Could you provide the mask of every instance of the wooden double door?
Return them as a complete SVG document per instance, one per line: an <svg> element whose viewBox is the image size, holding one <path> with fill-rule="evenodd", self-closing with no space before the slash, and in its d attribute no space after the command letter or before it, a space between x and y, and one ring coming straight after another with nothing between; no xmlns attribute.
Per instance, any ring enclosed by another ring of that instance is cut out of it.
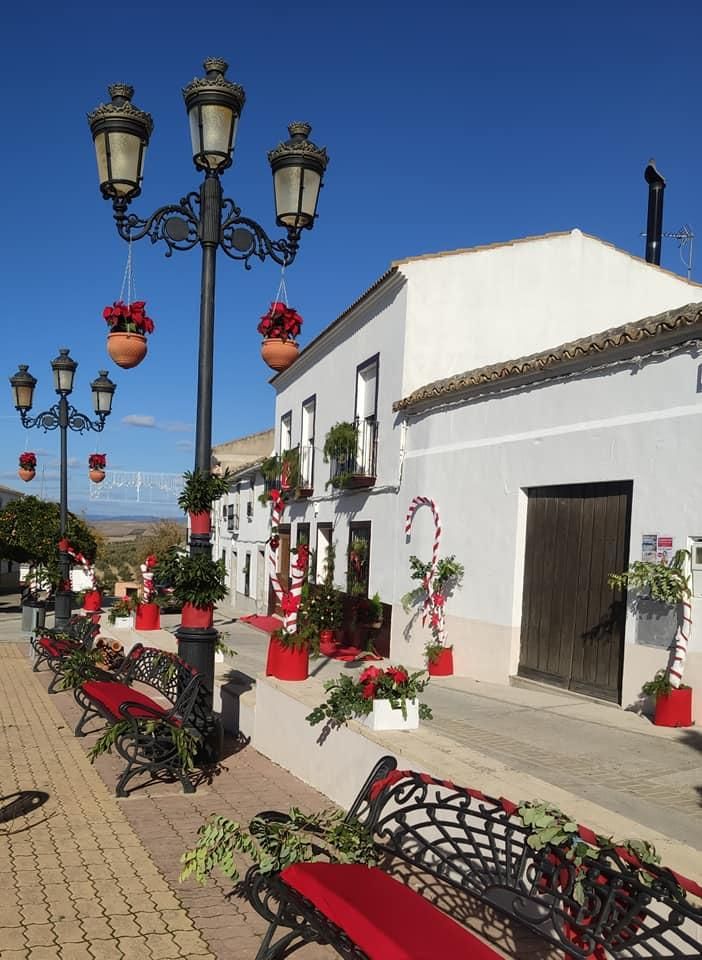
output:
<svg viewBox="0 0 702 960"><path fill-rule="evenodd" d="M580 484L535 488L528 490L528 504L519 675L616 702L620 700L626 608L625 599L606 584L609 574L624 570L628 566L632 488L630 481L608 483Z"/></svg>

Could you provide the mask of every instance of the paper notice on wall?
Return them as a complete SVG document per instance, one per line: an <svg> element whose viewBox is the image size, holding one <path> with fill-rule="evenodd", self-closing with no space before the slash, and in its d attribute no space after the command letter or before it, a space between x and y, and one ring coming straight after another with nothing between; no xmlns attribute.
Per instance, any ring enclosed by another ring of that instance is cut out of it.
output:
<svg viewBox="0 0 702 960"><path fill-rule="evenodd" d="M657 558L657 544L658 538L657 534L642 534L641 556L641 560L645 562L656 562Z"/></svg>
<svg viewBox="0 0 702 960"><path fill-rule="evenodd" d="M658 562L667 565L672 561L674 555L673 544L673 538L669 536L663 536L659 535L657 538L657 558Z"/></svg>

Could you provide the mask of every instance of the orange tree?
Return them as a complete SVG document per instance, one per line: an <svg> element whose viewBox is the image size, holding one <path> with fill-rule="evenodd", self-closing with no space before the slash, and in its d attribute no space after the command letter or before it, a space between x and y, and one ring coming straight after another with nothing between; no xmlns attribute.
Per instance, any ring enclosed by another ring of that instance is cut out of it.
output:
<svg viewBox="0 0 702 960"><path fill-rule="evenodd" d="M31 496L26 496L9 502L0 512L0 557L44 567L53 588L59 584L58 543L60 536L60 513L58 504ZM74 548L92 562L95 556L97 545L93 533L85 522L69 512L67 519L66 537Z"/></svg>

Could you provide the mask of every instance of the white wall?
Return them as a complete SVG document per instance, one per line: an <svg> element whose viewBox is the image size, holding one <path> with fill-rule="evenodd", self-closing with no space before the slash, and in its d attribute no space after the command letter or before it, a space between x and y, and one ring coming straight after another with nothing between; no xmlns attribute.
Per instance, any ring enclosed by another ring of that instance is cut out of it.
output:
<svg viewBox="0 0 702 960"><path fill-rule="evenodd" d="M400 513L416 493L434 497L441 510L443 526L440 555L455 553L467 568L463 588L448 603L450 641L456 644L457 671L482 679L506 681L518 664L525 524L525 489L534 486L632 479L631 560L640 558L642 533L671 534L681 548L702 531L702 506L697 481L702 472L702 395L696 393L699 359L691 352L647 365L594 374L420 415L410 419ZM634 645L635 625L631 613L627 625L623 703L635 701L642 681L650 677L652 661L665 667L667 653ZM409 588L408 557L412 552L424 559L430 557L433 528L428 514L415 520L410 545L396 532L396 565L398 573L394 602ZM402 634L402 613L393 610L393 657L421 655L422 637L414 631L408 645ZM702 688L702 628L700 624L688 667L688 682Z"/></svg>
<svg viewBox="0 0 702 960"><path fill-rule="evenodd" d="M392 565L393 546L387 534L388 520L395 510L395 493L399 477L400 431L393 429L395 419L391 407L401 388L401 371L404 342L405 288L402 281L385 289L360 306L320 349L315 348L300 357L290 369L276 379L276 444L279 443L281 417L292 411L292 444L300 443L302 403L316 394L314 496L306 501L292 502L285 510L283 522L291 524L291 544L296 543L296 523L310 522L310 543L316 545L316 523L333 523L336 552L336 583L345 587L346 555L349 522L371 521L370 595L377 591L384 600L392 595L394 580ZM377 353L379 357L378 416L379 422L377 476L375 487L364 491L337 491L325 487L331 467L323 461L322 449L327 432L336 422L354 420L357 367Z"/></svg>
<svg viewBox="0 0 702 960"><path fill-rule="evenodd" d="M701 299L702 288L575 230L570 233L465 252L404 262L399 268L408 279L408 329L402 397L429 382L485 365L517 358Z"/></svg>
<svg viewBox="0 0 702 960"><path fill-rule="evenodd" d="M236 486L224 497L213 505L213 525L215 529L213 539L213 556L219 560L225 551L229 590L228 601L232 607L243 612L265 612L268 598L267 581L264 577L264 590L258 591L258 565L260 561L260 550L264 548L270 535L270 507L262 505L258 499L264 488L263 476L257 472L254 478L254 489L251 497L249 482L250 475L246 475L240 482L241 491L237 495ZM222 516L222 504L239 506L239 527L232 532L228 531L228 520ZM251 554L249 597L244 595L244 566L247 552ZM251 520L247 519L246 503L250 498L253 503L253 515Z"/></svg>

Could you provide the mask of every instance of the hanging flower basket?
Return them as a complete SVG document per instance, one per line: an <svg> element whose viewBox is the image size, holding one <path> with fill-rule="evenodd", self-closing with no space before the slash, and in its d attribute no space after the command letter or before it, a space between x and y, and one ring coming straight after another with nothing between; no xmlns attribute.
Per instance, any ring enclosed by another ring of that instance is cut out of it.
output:
<svg viewBox="0 0 702 960"><path fill-rule="evenodd" d="M18 475L23 481L28 482L34 479L36 472L36 455L32 452L23 452L19 458L19 464Z"/></svg>
<svg viewBox="0 0 702 960"><path fill-rule="evenodd" d="M278 372L285 370L292 364L299 354L299 347L296 340L300 333L303 320L298 312L281 301L274 301L269 310L261 319L256 330L264 337L261 349L262 358L267 365Z"/></svg>
<svg viewBox="0 0 702 960"><path fill-rule="evenodd" d="M119 366L127 370L137 366L147 354L147 336L155 329L153 321L145 314L145 301L137 301L127 304L120 300L104 308L103 316L110 330L107 340L107 350L110 357Z"/></svg>
<svg viewBox="0 0 702 960"><path fill-rule="evenodd" d="M88 463L89 467L89 477L92 482L97 483L101 483L105 478L106 473L105 469L106 465L106 454L90 454Z"/></svg>

